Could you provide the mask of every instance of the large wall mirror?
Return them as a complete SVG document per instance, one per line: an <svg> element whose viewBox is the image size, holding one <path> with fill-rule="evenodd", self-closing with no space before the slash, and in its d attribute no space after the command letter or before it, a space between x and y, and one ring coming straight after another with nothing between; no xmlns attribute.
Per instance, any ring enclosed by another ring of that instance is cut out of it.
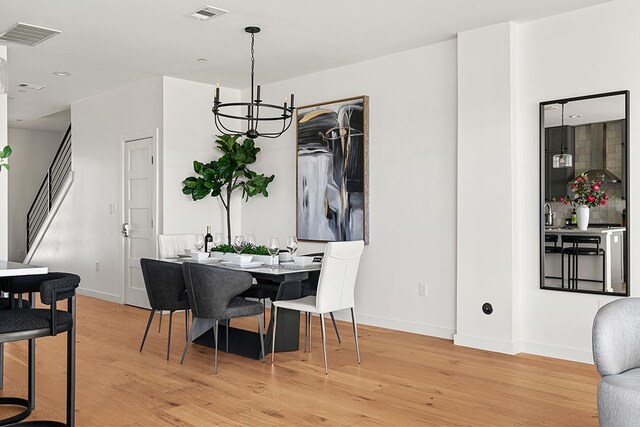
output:
<svg viewBox="0 0 640 427"><path fill-rule="evenodd" d="M550 290L629 296L629 204L628 161L629 125L629 91L616 92L550 101L540 103L541 187L540 209L541 215L541 288Z"/></svg>

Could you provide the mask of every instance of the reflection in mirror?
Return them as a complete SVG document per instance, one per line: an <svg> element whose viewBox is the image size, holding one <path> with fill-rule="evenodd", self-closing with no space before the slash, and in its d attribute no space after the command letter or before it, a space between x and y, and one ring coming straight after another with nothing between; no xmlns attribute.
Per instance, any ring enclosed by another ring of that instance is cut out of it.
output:
<svg viewBox="0 0 640 427"><path fill-rule="evenodd" d="M628 269L628 115L629 91L617 92L540 103L541 176L541 287L545 289L617 295L629 295Z"/></svg>

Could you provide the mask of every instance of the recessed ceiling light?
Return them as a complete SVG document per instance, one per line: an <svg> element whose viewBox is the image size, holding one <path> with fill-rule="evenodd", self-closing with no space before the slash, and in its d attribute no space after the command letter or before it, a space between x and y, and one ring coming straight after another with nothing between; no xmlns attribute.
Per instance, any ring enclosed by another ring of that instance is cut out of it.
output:
<svg viewBox="0 0 640 427"><path fill-rule="evenodd" d="M17 86L20 88L25 89L37 90L40 91L45 89L45 86L41 85L26 83L21 83Z"/></svg>
<svg viewBox="0 0 640 427"><path fill-rule="evenodd" d="M198 61L196 62L201 63L206 63L209 61L205 58L200 58L196 60Z"/></svg>
<svg viewBox="0 0 640 427"><path fill-rule="evenodd" d="M207 5L200 8L193 12L187 13L186 16L192 17L201 20L207 20L221 15L227 13L227 11L222 9Z"/></svg>
<svg viewBox="0 0 640 427"><path fill-rule="evenodd" d="M16 119L17 122L21 122L24 120L20 119Z"/></svg>
<svg viewBox="0 0 640 427"><path fill-rule="evenodd" d="M556 105L549 105L544 108L547 110L557 110L560 108Z"/></svg>
<svg viewBox="0 0 640 427"><path fill-rule="evenodd" d="M583 117L579 114L573 114L575 115L570 115L569 118L578 118Z"/></svg>
<svg viewBox="0 0 640 427"><path fill-rule="evenodd" d="M64 71L57 71L53 72L54 75L62 77L66 77L71 76L71 73Z"/></svg>
<svg viewBox="0 0 640 427"><path fill-rule="evenodd" d="M11 101L15 99L14 97L8 96L8 100Z"/></svg>

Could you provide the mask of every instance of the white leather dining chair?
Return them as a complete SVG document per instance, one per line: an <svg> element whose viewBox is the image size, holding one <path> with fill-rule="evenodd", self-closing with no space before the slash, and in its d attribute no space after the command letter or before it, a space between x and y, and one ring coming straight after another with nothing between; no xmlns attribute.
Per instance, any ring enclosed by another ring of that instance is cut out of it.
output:
<svg viewBox="0 0 640 427"><path fill-rule="evenodd" d="M158 241L159 257L162 259L176 258L178 254L184 254L186 249L190 249L195 250L195 234L158 234Z"/></svg>
<svg viewBox="0 0 640 427"><path fill-rule="evenodd" d="M357 325L354 310L354 291L360 259L363 252L364 241L353 241L351 242L331 242L326 245L325 253L318 283L317 295L312 295L293 300L282 300L272 301L274 312L274 324L272 338L272 346L271 361L274 362L275 342L277 323L277 312L279 308L294 310L319 315L321 322L322 342L325 370L325 374L328 374L326 346L326 335L324 315L341 310L350 309L354 332L357 361L360 365L360 359L357 330Z"/></svg>

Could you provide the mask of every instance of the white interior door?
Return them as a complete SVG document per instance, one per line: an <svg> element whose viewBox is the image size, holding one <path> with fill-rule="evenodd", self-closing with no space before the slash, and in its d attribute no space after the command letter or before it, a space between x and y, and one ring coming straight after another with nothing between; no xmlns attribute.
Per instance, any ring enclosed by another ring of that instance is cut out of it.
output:
<svg viewBox="0 0 640 427"><path fill-rule="evenodd" d="M154 137L144 138L124 141L123 177L124 189L123 235L124 243L124 300L125 304L141 307L149 307L148 301L140 266L140 259L144 257L149 258L155 258L156 252L156 243L154 222L155 186L153 157Z"/></svg>

